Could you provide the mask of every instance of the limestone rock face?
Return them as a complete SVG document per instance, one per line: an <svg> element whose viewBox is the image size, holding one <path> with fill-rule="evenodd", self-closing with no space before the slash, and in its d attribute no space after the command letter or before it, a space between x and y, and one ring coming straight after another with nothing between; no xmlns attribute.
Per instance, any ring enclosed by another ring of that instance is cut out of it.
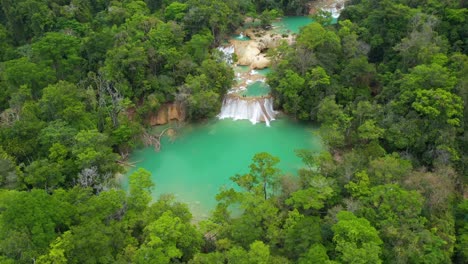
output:
<svg viewBox="0 0 468 264"><path fill-rule="evenodd" d="M157 115L151 115L150 120L150 125L152 126L165 124L168 122L167 113L167 108L166 106L162 106L156 114Z"/></svg>
<svg viewBox="0 0 468 264"><path fill-rule="evenodd" d="M251 39L255 39L255 37L256 39L255 34L251 28L249 28L245 30L244 33L244 34L250 38Z"/></svg>
<svg viewBox="0 0 468 264"><path fill-rule="evenodd" d="M263 69L270 66L271 62L264 54L259 54L261 55L256 56L250 65L251 68L254 69Z"/></svg>
<svg viewBox="0 0 468 264"><path fill-rule="evenodd" d="M261 50L264 49L264 44L260 43L255 40L245 41L238 41L234 40L230 42L234 47L235 52L238 59L237 62L238 65L246 66L250 66L250 68L255 69L262 69L266 67L270 66L270 60L264 55L266 54L261 53Z"/></svg>
<svg viewBox="0 0 468 264"><path fill-rule="evenodd" d="M266 50L278 47L282 41L286 41L290 46L294 41L294 36L291 35L285 36L268 31L255 29L247 29L244 34L252 40L247 41L231 40L230 43L234 48L235 53L237 57L237 64L243 66L250 66L251 69L262 69L266 67L269 67L271 63L270 59L266 57L265 53L261 53Z"/></svg>
<svg viewBox="0 0 468 264"><path fill-rule="evenodd" d="M174 103L168 106L168 119L171 120L175 120L182 121L182 112L180 111L180 107Z"/></svg>
<svg viewBox="0 0 468 264"><path fill-rule="evenodd" d="M233 40L231 44L233 45L238 59L237 62L238 65L249 66L255 58L261 52L256 41L237 41Z"/></svg>
<svg viewBox="0 0 468 264"><path fill-rule="evenodd" d="M167 104L163 105L155 115L151 115L149 119L149 123L151 126L167 124L168 122L172 120L183 121L185 117L184 116L181 106L175 103L169 103L171 104Z"/></svg>

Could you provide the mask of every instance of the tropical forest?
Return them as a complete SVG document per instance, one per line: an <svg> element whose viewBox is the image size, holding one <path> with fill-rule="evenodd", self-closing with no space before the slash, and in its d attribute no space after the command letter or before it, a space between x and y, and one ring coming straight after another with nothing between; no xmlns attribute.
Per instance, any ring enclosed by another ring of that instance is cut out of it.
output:
<svg viewBox="0 0 468 264"><path fill-rule="evenodd" d="M29 0L0 0L0 264L105 264L109 263L166 264L289 264L468 263L468 41L468 1L461 0Z"/></svg>

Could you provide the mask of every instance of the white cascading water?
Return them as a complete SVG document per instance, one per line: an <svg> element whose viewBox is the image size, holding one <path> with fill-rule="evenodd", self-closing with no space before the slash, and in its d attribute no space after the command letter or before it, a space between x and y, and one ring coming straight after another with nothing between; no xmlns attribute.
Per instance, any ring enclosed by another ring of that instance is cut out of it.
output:
<svg viewBox="0 0 468 264"><path fill-rule="evenodd" d="M333 18L338 18L340 15L341 11L342 10L336 7L331 7L329 8L322 8L323 12L324 11L330 12Z"/></svg>
<svg viewBox="0 0 468 264"><path fill-rule="evenodd" d="M223 59L230 65L234 64L233 63L233 55L235 51L234 46L226 46L224 47L220 47L216 48L223 54Z"/></svg>
<svg viewBox="0 0 468 264"><path fill-rule="evenodd" d="M218 116L219 119L231 118L235 120L250 120L254 124L261 122L265 122L268 127L271 121L275 119L277 112L273 110L273 97L261 98L243 98L235 96L227 96L224 100L220 114Z"/></svg>
<svg viewBox="0 0 468 264"><path fill-rule="evenodd" d="M220 119L231 118L235 120L249 120L254 124L261 122L265 122L268 127L271 121L275 119L277 112L273 110L273 99L271 96L263 97L243 97L233 94L247 88L241 85L240 87L234 88L228 91L228 95L224 99L221 111L218 117ZM223 47L218 47L218 50L223 53L223 58L229 65L233 65L233 55L235 51L234 46L227 46ZM259 74L257 71L252 70L251 75ZM254 81L247 79L245 83L249 84ZM240 74L238 74L236 79L242 80Z"/></svg>

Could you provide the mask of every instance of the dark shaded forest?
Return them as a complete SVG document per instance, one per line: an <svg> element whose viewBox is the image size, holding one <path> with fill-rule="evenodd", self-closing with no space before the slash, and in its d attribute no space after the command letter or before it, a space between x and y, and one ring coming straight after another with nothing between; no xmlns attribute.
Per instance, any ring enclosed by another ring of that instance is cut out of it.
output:
<svg viewBox="0 0 468 264"><path fill-rule="evenodd" d="M259 26L266 27L280 15L305 15L309 1L242 0L238 1L204 0L157 1L121 0L0 0L0 263L188 263L466 263L468 259L468 205L466 190L468 179L468 56L468 7L465 1L443 0L350 0L336 24L332 24L330 14L320 12L314 16L315 22L302 29L293 46L285 44L268 52L274 64L267 80L273 91L276 107L296 119L320 124L319 133L326 147L324 153L316 154L306 150L295 150L305 165L296 175L286 175L277 168L278 158L266 153L258 153L253 158L249 173L231 177L238 188L222 188L217 197L218 205L209 220L193 223L189 208L168 194L153 201L151 191L156 183L151 182L149 173L141 169L130 176L128 191L116 184L115 175L124 172L125 160L132 150L143 145L142 137L150 128L147 120L165 104L174 103L181 105L189 123L213 118L220 109L223 96L232 85L234 73L216 48L250 17L260 20Z"/></svg>

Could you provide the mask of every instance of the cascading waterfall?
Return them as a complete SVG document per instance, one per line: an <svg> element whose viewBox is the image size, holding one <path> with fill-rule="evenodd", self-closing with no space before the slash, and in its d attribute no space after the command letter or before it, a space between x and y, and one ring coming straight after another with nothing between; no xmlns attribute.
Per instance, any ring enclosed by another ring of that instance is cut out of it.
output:
<svg viewBox="0 0 468 264"><path fill-rule="evenodd" d="M223 54L223 59L230 65L234 64L233 63L233 55L235 51L234 46L226 46L224 47L220 47L216 48Z"/></svg>
<svg viewBox="0 0 468 264"><path fill-rule="evenodd" d="M221 112L218 116L220 119L231 118L235 120L250 120L254 124L261 122L265 122L268 127L271 121L275 119L277 112L273 110L273 98L269 96L261 98L255 98L249 97L245 98L237 96L229 95L225 97L221 111Z"/></svg>
<svg viewBox="0 0 468 264"><path fill-rule="evenodd" d="M331 7L328 7L322 8L322 10L328 12L332 14L330 15L334 18L338 18L339 17L341 12L341 8L339 8L335 6Z"/></svg>
<svg viewBox="0 0 468 264"><path fill-rule="evenodd" d="M223 101L221 112L218 116L219 119L231 118L235 120L249 120L254 124L261 122L265 122L268 127L271 121L275 119L277 112L273 110L273 99L271 95L255 96L248 96L242 95L239 93L249 88L245 87L255 81L265 82L265 79L259 79L260 75L257 71L253 70L251 72L244 74L237 73L236 79L240 84L229 90ZM235 52L235 46L225 46L217 48L223 54L223 58L229 65L233 65L233 55ZM242 38L244 36L242 32L241 34Z"/></svg>

